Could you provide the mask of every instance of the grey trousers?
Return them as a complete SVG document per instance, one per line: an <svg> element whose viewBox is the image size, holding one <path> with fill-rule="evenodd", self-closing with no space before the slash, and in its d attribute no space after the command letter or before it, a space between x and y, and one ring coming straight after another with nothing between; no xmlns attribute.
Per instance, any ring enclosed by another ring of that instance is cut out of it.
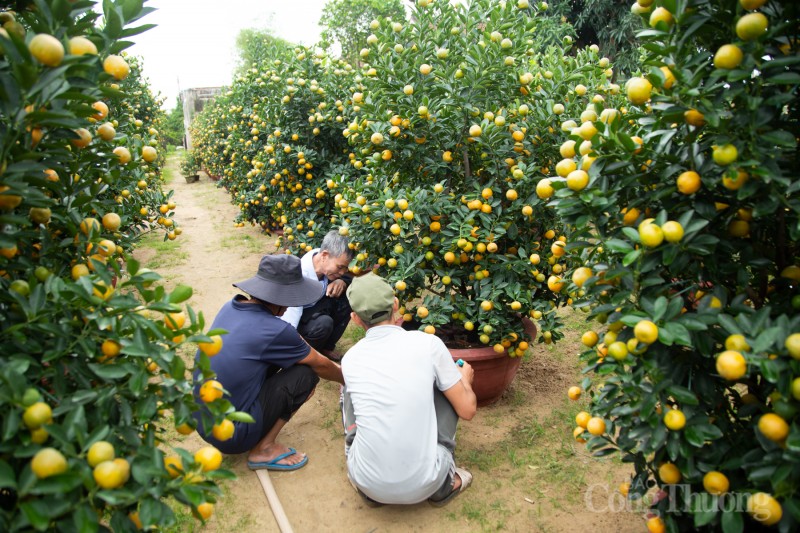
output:
<svg viewBox="0 0 800 533"><path fill-rule="evenodd" d="M449 473L444 483L435 493L429 497L433 500L440 500L449 495L452 490L455 480L455 437L459 418L450 402L440 390L434 386L433 398L437 422L437 442L451 453L453 460ZM343 386L340 402L345 439L345 455L347 455L356 435L357 425L351 398L347 391L347 387ZM365 499L364 494L359 491Z"/></svg>

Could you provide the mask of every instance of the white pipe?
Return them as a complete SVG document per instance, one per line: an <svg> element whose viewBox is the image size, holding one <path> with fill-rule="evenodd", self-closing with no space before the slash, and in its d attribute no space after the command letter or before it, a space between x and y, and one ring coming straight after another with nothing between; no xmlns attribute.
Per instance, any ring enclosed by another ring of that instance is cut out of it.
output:
<svg viewBox="0 0 800 533"><path fill-rule="evenodd" d="M293 533L293 530L272 484L267 469L256 470L257 476L261 484L267 498L276 521L281 533Z"/></svg>

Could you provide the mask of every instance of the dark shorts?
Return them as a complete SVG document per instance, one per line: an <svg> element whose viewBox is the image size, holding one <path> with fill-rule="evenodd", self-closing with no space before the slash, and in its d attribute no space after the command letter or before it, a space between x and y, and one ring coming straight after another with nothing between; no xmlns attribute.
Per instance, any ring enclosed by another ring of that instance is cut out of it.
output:
<svg viewBox="0 0 800 533"><path fill-rule="evenodd" d="M253 423L235 422L234 436L229 440L221 442L214 438L209 428L208 434L203 431L200 423L197 430L204 440L226 454L236 454L245 453L253 449L275 425L279 419L287 421L308 399L319 381L318 375L308 365L296 364L288 368L268 374L262 385L257 401L262 415ZM199 421L199 413L195 413L195 418ZM254 409L250 409L249 414L253 414Z"/></svg>
<svg viewBox="0 0 800 533"><path fill-rule="evenodd" d="M288 421L291 417L306 401L318 383L320 378L308 365L296 364L288 368L268 376L261 389L258 400L262 408L262 419L261 424L263 431L262 438L275 424L280 419Z"/></svg>

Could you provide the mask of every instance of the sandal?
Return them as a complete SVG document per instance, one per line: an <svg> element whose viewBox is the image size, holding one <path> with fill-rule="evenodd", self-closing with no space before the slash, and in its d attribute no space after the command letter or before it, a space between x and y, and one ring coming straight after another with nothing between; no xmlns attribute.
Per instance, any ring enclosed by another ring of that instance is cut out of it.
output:
<svg viewBox="0 0 800 533"><path fill-rule="evenodd" d="M444 498L440 500L436 500L428 499L428 502L435 507L442 507L446 505L459 494L467 489L471 485L473 477L471 473L465 469L456 467L455 472L461 480L461 484L459 488L452 491Z"/></svg>
<svg viewBox="0 0 800 533"><path fill-rule="evenodd" d="M285 471L289 471L296 470L303 467L308 461L308 456L305 456L300 462L293 464L283 464L279 461L298 453L295 449L290 447L288 452L281 454L274 458L268 461L258 462L248 461L247 463L249 470L257 470L261 469Z"/></svg>

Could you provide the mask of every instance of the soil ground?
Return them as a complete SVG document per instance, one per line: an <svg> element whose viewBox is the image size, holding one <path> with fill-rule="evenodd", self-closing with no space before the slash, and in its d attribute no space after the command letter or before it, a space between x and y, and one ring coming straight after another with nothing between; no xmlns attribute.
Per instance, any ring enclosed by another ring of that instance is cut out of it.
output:
<svg viewBox="0 0 800 533"><path fill-rule="evenodd" d="M310 455L309 465L295 472L270 472L271 481L295 532L442 532L459 531L562 532L590 523L595 531L631 532L644 530L643 515L627 508L616 487L630 476L631 469L614 456L596 459L571 437L575 414L587 405L568 401L565 390L580 380L579 335L585 325L584 317L565 313L569 335L555 346L535 344L527 355L512 386L496 404L480 409L472 421L459 424L457 462L472 471L475 479L472 487L441 510L425 504L403 507L368 508L351 487L346 476L338 398L338 384L321 382L314 396L285 427L278 440ZM175 156L170 157L167 168L168 185L178 206L175 217L184 233L174 242L150 237L136 253L138 259L161 274L168 289L179 283L193 286L194 295L188 304L204 315L208 327L220 306L238 292L231 284L254 275L261 255L276 252L275 239L252 227L233 227L237 208L230 203L230 196L202 173L200 181L188 185L179 174ZM226 456L223 466L238 474L238 479L221 484L223 493L209 522L203 527L180 506L175 506L179 524L169 531L240 532L279 531L257 476L246 468L246 456ZM196 433L184 438L175 433L170 443L193 451L204 444ZM342 350L353 344L361 335L351 324L339 346ZM188 346L182 355L190 359L194 353Z"/></svg>

